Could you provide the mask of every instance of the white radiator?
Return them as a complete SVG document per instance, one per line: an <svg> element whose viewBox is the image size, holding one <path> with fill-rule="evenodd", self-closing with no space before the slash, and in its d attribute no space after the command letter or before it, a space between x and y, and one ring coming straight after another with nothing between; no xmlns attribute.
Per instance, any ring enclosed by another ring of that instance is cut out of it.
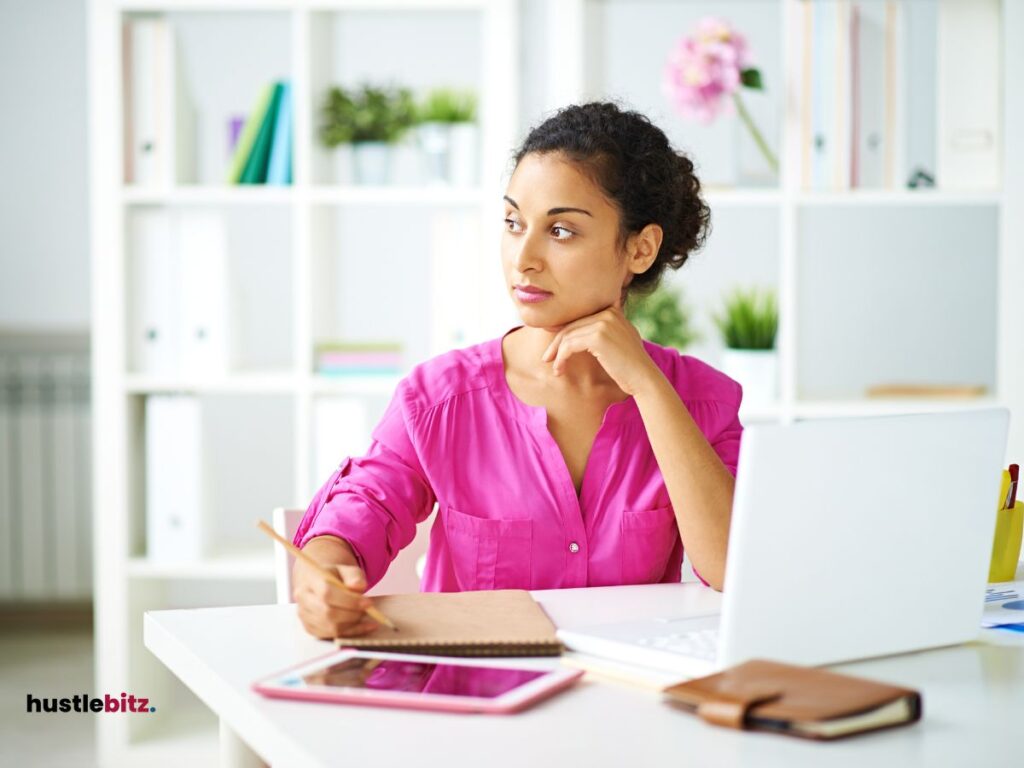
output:
<svg viewBox="0 0 1024 768"><path fill-rule="evenodd" d="M44 602L89 600L92 594L90 367L87 336L20 334L0 334L0 602Z"/></svg>

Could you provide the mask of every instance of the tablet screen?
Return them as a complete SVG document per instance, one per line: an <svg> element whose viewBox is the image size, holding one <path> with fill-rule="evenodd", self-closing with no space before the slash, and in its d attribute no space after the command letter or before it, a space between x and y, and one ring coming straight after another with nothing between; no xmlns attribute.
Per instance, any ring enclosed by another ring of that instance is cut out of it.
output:
<svg viewBox="0 0 1024 768"><path fill-rule="evenodd" d="M484 698L495 698L544 675L543 671L474 666L362 657L351 657L319 670L302 674L302 681L307 685L403 692L416 692Z"/></svg>

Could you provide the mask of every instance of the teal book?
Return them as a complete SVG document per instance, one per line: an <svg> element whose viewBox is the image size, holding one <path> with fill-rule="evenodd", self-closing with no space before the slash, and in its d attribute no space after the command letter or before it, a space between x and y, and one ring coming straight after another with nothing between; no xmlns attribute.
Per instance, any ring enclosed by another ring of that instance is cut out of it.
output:
<svg viewBox="0 0 1024 768"><path fill-rule="evenodd" d="M268 83L261 89L253 109L250 113L239 137L226 180L233 185L239 183L248 160L251 154L254 143L267 111L273 94L273 83Z"/></svg>
<svg viewBox="0 0 1024 768"><path fill-rule="evenodd" d="M253 145L252 151L247 161L240 180L241 184L259 184L265 182L273 136L273 132L281 97L282 83L274 83L273 92L265 116L261 124Z"/></svg>
<svg viewBox="0 0 1024 768"><path fill-rule="evenodd" d="M288 185L292 183L292 138L293 128L292 89L290 81L283 81L282 89L276 122L274 126L272 146L267 174L267 183L275 185Z"/></svg>

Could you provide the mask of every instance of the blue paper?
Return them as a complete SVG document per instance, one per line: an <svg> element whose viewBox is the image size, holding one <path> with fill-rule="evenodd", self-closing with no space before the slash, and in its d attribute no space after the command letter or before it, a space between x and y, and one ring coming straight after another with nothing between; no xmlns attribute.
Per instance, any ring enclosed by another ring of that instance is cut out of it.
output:
<svg viewBox="0 0 1024 768"><path fill-rule="evenodd" d="M991 628L1005 630L1013 632L1024 633L1024 623L1017 623L1013 624L1009 624L997 625Z"/></svg>

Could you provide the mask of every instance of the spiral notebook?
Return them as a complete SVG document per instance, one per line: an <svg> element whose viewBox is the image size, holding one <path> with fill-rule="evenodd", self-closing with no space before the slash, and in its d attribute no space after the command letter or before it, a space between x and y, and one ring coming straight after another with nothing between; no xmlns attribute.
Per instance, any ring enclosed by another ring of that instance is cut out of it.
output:
<svg viewBox="0 0 1024 768"><path fill-rule="evenodd" d="M374 605L396 624L398 632L382 627L365 636L335 638L336 645L361 649L455 656L545 656L561 654L563 646L556 636L554 625L527 590L495 590L448 593L424 593L389 595L374 598Z"/></svg>

